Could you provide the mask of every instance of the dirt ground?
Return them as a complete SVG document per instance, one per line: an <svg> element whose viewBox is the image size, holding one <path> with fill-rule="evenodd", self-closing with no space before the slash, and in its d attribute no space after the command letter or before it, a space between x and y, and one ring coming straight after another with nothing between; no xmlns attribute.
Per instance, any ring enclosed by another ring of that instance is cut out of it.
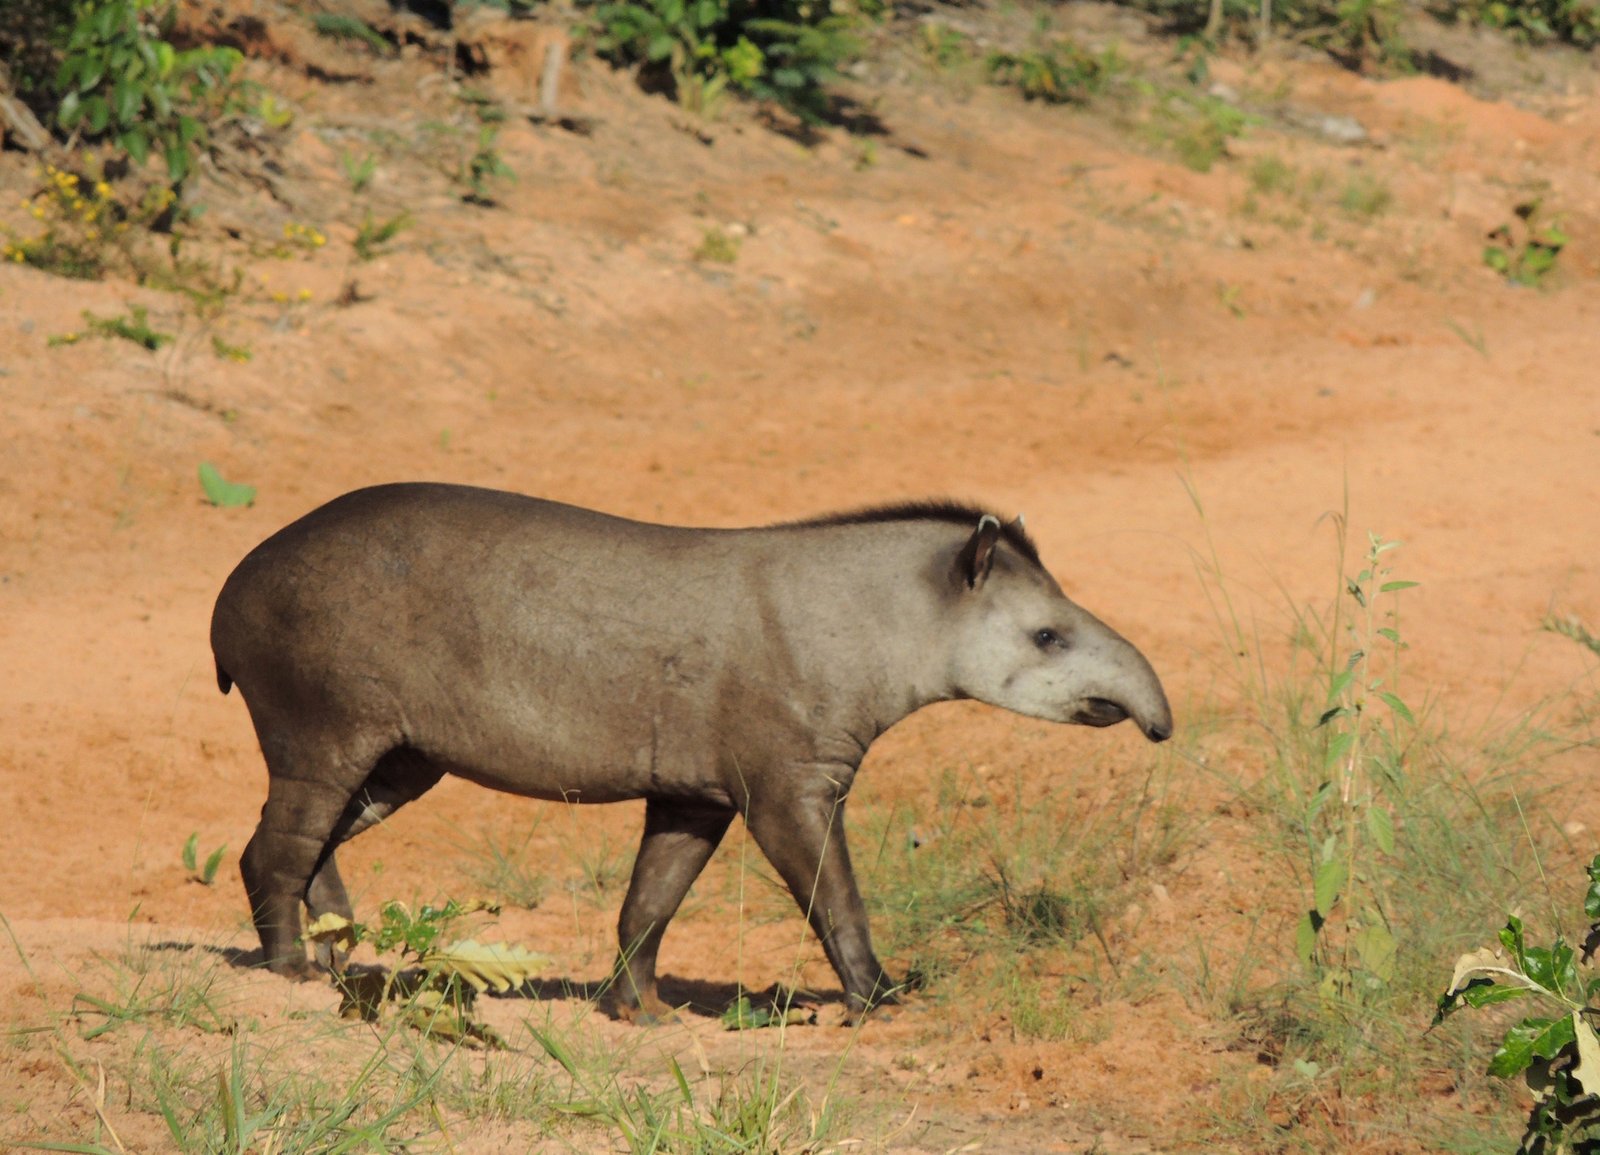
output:
<svg viewBox="0 0 1600 1155"><path fill-rule="evenodd" d="M305 60L328 47L287 40L249 66L293 111L270 182L221 173L202 189L206 240L244 279L220 317L202 322L179 294L0 267L0 904L12 941L0 945L0 989L12 1041L0 1059L0 1143L89 1141L95 1064L112 1071L104 1110L129 1150L167 1150L167 1129L124 1088L139 1058L122 1035L65 1034L84 1083L44 1039L132 944L253 948L236 862L264 797L264 771L242 702L217 694L206 636L214 596L236 560L270 532L345 489L388 480L433 479L502 487L650 520L732 527L941 493L1021 514L1068 592L1141 646L1166 680L1181 735L1157 752L1132 729L1065 729L960 704L925 710L882 739L864 766L854 807L928 806L939 771L999 773L1046 785L1063 808L1152 771L1200 825L1188 846L1109 930L1109 951L1167 974L1205 945L1220 968L1247 948L1286 967L1299 899L1245 850L1248 819L1217 810L1231 780L1252 775L1234 659L1206 575L1214 554L1268 664L1283 660L1292 606L1327 603L1338 581L1332 513L1344 509L1357 547L1369 530L1402 542L1409 686L1459 729L1592 685L1592 660L1539 625L1549 612L1600 622L1600 70L1578 57L1532 82L1513 70L1497 85L1363 77L1309 56L1217 60L1212 77L1255 117L1219 164L1200 174L1108 113L1029 105L1005 90L947 81L894 56L859 79L887 133L796 141L739 106L704 124L591 59L568 69L560 99L583 132L509 116L497 144L514 173L490 208L465 203L417 143L453 106L435 60L342 57L359 80L329 84ZM814 1093L853 1107L844 1133L869 1149L1134 1152L1193 1148L1196 1120L1266 1073L1176 981L1135 995L1082 993L1091 1028L1057 1043L951 1013L931 996L853 1033L824 1022L786 1032L787 1055ZM704 1070L737 1068L770 1053L772 1032L725 1034L707 1013L652 1031L609 1022L560 987L605 979L620 886L578 884L625 867L643 810L633 805L566 811L450 782L343 853L358 906L471 890L462 842L528 830L551 895L532 911L507 911L496 932L554 957L543 998L491 1001L492 1022L559 1021L600 1051L691 1056ZM712 1006L795 975L825 995L838 989L815 944L772 895L740 902L741 865L753 852L737 829L665 942L666 996ZM1546 288L1515 288L1481 262L1485 237L1531 195L1560 215L1570 242ZM335 994L230 965L215 952L227 1013L271 1027L333 1012ZM1372 214L1253 189L1250 168L1262 156L1382 184L1392 199ZM537 43L505 35L479 85L514 106L535 104ZM47 341L136 303L177 343L152 354L120 340ZM34 163L0 156L0 221L25 234ZM534 1146L512 1123L455 1121L441 1150ZM208 506L195 479L200 461L259 488L250 508ZM412 222L375 260L357 261L351 245L367 209ZM1593 853L1600 807L1577 790L1555 803L1579 856ZM228 849L214 887L190 881L178 853L189 834ZM341 155L388 148L366 193L352 193ZM324 247L268 252L290 222L322 230ZM1341 144L1313 127L1324 117L1354 118L1364 139ZM731 264L695 256L713 228L739 245ZM1416 1134L1349 1141L1350 1149L1430 1149ZM1578 781L1600 769L1592 746L1559 762ZM599 1131L563 1131L551 1149L603 1147ZM247 363L213 356L212 337L251 350ZM1104 13L1091 36L1143 35Z"/></svg>

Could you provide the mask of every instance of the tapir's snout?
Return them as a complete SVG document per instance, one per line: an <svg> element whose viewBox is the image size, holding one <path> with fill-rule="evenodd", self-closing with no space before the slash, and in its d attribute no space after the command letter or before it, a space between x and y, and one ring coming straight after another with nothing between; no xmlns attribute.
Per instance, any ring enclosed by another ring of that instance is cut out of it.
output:
<svg viewBox="0 0 1600 1155"><path fill-rule="evenodd" d="M1117 702L1104 698L1090 698L1072 718L1072 723L1097 727L1111 726L1134 716L1132 712ZM1170 713L1163 700L1158 716L1136 719L1140 729L1150 741L1159 743L1171 738L1173 725Z"/></svg>
<svg viewBox="0 0 1600 1155"><path fill-rule="evenodd" d="M1144 655L1122 637L1107 629L1101 649L1092 652L1094 660L1103 663L1101 676L1072 716L1073 723L1099 727L1110 726L1130 718L1151 742L1164 742L1172 736L1174 725L1170 706L1159 678Z"/></svg>

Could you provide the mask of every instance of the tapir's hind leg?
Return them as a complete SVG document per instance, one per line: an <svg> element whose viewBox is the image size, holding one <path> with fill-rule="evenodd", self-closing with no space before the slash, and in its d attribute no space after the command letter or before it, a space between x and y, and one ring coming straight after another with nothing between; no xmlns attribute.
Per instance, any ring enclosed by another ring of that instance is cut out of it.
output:
<svg viewBox="0 0 1600 1155"><path fill-rule="evenodd" d="M656 959L665 928L719 844L735 813L732 809L708 808L653 799L647 802L644 834L619 919L620 954L610 1001L614 1013L628 1020L653 1021L670 1012L656 992Z"/></svg>
<svg viewBox="0 0 1600 1155"><path fill-rule="evenodd" d="M278 974L305 978L310 970L300 942L299 910L328 851L330 839L355 791L378 756L376 751L363 760L331 747L318 748L309 742L294 746L264 736L263 747L269 771L268 795L257 830L241 856L240 868L255 924L262 943L264 965ZM329 881L344 891L335 874Z"/></svg>
<svg viewBox="0 0 1600 1155"><path fill-rule="evenodd" d="M418 798L442 778L443 772L422 755L407 747L398 747L384 755L345 806L326 843L323 855L305 890L304 899L312 919L326 913L334 913L352 921L354 916L349 897L337 867L335 852L339 845L388 817L405 804ZM318 942L315 948L317 962L325 968L342 967L343 961L327 942Z"/></svg>

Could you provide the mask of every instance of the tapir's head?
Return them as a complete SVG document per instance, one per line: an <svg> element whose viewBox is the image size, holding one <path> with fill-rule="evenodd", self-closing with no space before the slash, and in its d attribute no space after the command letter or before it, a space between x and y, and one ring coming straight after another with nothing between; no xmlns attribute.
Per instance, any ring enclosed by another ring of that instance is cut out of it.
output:
<svg viewBox="0 0 1600 1155"><path fill-rule="evenodd" d="M1163 687L1147 659L1124 638L1067 598L1038 560L1018 521L1004 527L993 515L984 515L945 576L957 621L951 672L955 687L962 695L1033 717L1065 723L1107 727L1130 717L1151 741L1164 741L1172 734L1173 720Z"/></svg>

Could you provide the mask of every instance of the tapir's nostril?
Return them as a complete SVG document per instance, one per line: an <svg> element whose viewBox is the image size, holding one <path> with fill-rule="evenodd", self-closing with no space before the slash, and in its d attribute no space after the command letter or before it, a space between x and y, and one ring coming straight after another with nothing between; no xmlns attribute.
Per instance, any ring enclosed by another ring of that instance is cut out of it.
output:
<svg viewBox="0 0 1600 1155"><path fill-rule="evenodd" d="M1147 728L1146 733L1150 741L1159 743L1165 741L1171 737L1172 731L1171 725L1153 724Z"/></svg>

